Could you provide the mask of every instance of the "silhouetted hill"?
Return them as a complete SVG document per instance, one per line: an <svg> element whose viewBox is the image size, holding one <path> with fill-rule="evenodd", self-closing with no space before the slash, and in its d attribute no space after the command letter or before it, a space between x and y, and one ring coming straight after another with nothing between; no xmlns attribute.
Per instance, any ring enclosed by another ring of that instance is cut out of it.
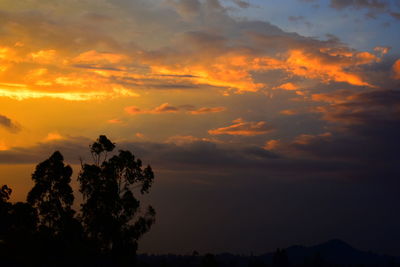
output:
<svg viewBox="0 0 400 267"><path fill-rule="evenodd" d="M205 255L139 255L138 258L143 265L141 266L238 266L236 267L245 266L362 266L399 266L400 258L396 258L391 256L362 251L354 248L345 242L340 240L334 239L318 245L306 247L307 246L292 246L280 251L282 261L282 251L287 258L289 265L280 263L277 263L277 252L268 253L257 256L247 256L225 253L214 255L209 254ZM203 260L208 257L216 263L213 265L205 265Z"/></svg>
<svg viewBox="0 0 400 267"><path fill-rule="evenodd" d="M318 245L308 247L304 246L292 246L287 248L286 251L289 261L294 264L298 264L306 262L312 262L317 260L321 260L324 262L332 264L352 264L375 265L384 265L394 261L400 262L400 260L390 256L377 254L370 252L365 252L354 248L342 240L334 239ZM273 253L269 253L261 256L265 262L272 262Z"/></svg>

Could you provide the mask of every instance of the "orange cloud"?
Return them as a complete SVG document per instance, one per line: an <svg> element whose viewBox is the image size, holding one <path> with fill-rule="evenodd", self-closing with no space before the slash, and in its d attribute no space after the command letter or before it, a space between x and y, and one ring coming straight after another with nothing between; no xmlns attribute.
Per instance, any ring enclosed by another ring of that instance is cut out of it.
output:
<svg viewBox="0 0 400 267"><path fill-rule="evenodd" d="M210 113L215 113L224 111L227 109L224 107L217 107L211 108L207 107L203 107L196 110L190 111L188 112L191 114L196 115Z"/></svg>
<svg viewBox="0 0 400 267"><path fill-rule="evenodd" d="M361 73L358 73L357 66L379 62L380 58L373 54L368 52L355 52L347 50L329 49L301 48L303 49L292 49L279 55L271 56L256 55L249 51L238 49L231 49L226 52L218 50L218 54L213 54L214 52L198 50L195 55L191 53L184 56L181 54L144 54L143 63L148 64L154 74L184 76L191 77L190 82L197 84L202 84L233 89L237 92L254 92L266 87L267 84L258 82L253 78L253 73L260 72L267 72L273 70L284 70L290 75L294 75L309 79L316 79L326 83L331 82L344 82L352 85L374 87L364 79ZM290 83L285 83L272 89L295 90L300 89L296 84Z"/></svg>
<svg viewBox="0 0 400 267"><path fill-rule="evenodd" d="M127 113L132 115L139 114L143 113L143 111L139 108L136 106L129 106L124 108L125 112L127 112Z"/></svg>
<svg viewBox="0 0 400 267"><path fill-rule="evenodd" d="M320 102L335 103L342 103L347 102L350 100L354 99L356 96L354 93L348 90L338 90L336 91L331 93L321 94L312 94L311 99L314 101Z"/></svg>
<svg viewBox="0 0 400 267"><path fill-rule="evenodd" d="M174 113L178 112L185 111L190 114L195 115L220 112L224 111L227 108L221 107L202 107L198 109L190 105L174 106L171 105L167 103L164 103L159 106L152 109L148 109L144 110L141 109L136 106L131 106L125 107L125 111L129 114L133 115L138 114L153 114L170 113Z"/></svg>
<svg viewBox="0 0 400 267"><path fill-rule="evenodd" d="M305 145L309 144L317 138L324 137L322 138L327 138L332 136L332 134L328 132L322 134L316 135L303 134L296 137L293 143L296 144Z"/></svg>
<svg viewBox="0 0 400 267"><path fill-rule="evenodd" d="M395 79L400 79L400 59L398 59L393 66L394 78Z"/></svg>
<svg viewBox="0 0 400 267"><path fill-rule="evenodd" d="M119 119L111 119L107 121L108 123L113 124L119 124L123 122Z"/></svg>
<svg viewBox="0 0 400 267"><path fill-rule="evenodd" d="M0 60L13 60L13 59L16 55L16 53L14 49L6 46L0 46Z"/></svg>
<svg viewBox="0 0 400 267"><path fill-rule="evenodd" d="M10 147L6 145L3 141L0 141L0 151L5 151L9 149Z"/></svg>
<svg viewBox="0 0 400 267"><path fill-rule="evenodd" d="M52 132L48 133L48 134L45 139L45 141L52 141L65 139L64 137L57 132Z"/></svg>
<svg viewBox="0 0 400 267"><path fill-rule="evenodd" d="M116 64L128 59L126 55L114 53L104 52L99 52L95 50L89 50L91 51L87 51L80 54L76 57L72 59L73 62L78 63L93 63L91 64L100 63L98 64L105 63L109 63Z"/></svg>
<svg viewBox="0 0 400 267"><path fill-rule="evenodd" d="M382 55L383 55L387 54L390 50L392 48L388 47L378 46L374 48L374 52L375 51L381 54Z"/></svg>
<svg viewBox="0 0 400 267"><path fill-rule="evenodd" d="M0 96L22 99L47 97L74 100L104 99L110 97L122 97L135 95L129 88L151 89L158 88L168 88L172 89L214 86L223 88L225 92L255 92L271 87L261 74L275 70L286 71L287 78L296 75L304 78L321 80L325 82L344 82L354 85L371 86L360 72L360 65L378 62L380 58L373 54L382 55L388 52L388 48L376 47L374 54L367 52L358 52L333 42L323 42L308 38L300 38L282 31L278 34L246 25L231 18L227 24L219 33L196 30L198 25L189 20L184 34L179 28L160 33L163 37L159 41L155 41L153 32L162 31L152 23L142 24L133 30L126 30L125 20L110 14L119 14L118 8L108 10L107 23L116 23L111 27L98 27L98 23L105 23L97 19L88 20L88 15L81 21L73 16L63 18L63 23L50 23L56 20L57 12L45 15L41 14L20 16L12 12L5 18L8 37L0 42L0 82L24 84L24 90L11 91L6 88L0 88ZM205 15L209 10L199 1L179 1L171 0L172 5L182 14L189 14L194 17ZM249 37L251 30L269 41L263 45ZM280 89L298 91L298 86L292 83L279 85ZM191 115L218 111L214 110L190 111ZM43 68L45 63L46 72L34 71ZM126 33L132 33L133 39ZM236 27L240 24L245 28ZM145 46L148 50L139 48Z"/></svg>
<svg viewBox="0 0 400 267"><path fill-rule="evenodd" d="M32 52L30 55L31 59L35 62L41 64L46 64L54 62L54 61L56 58L56 50L52 49L48 50L41 50L36 52Z"/></svg>
<svg viewBox="0 0 400 267"><path fill-rule="evenodd" d="M264 121L256 122L245 122L243 119L239 118L233 121L234 124L226 127L223 127L215 129L209 130L208 133L212 135L229 135L248 136L252 136L265 134L270 132L274 129L265 122Z"/></svg>
<svg viewBox="0 0 400 267"><path fill-rule="evenodd" d="M89 51L78 55L61 50L60 52L56 49L44 49L40 50L21 45L16 45L12 47L0 46L0 97L6 97L21 100L32 98L55 98L73 101L85 101L93 99L101 99L132 96L138 96L138 94L118 83L112 80L112 77L106 77L90 69L81 69L76 72L76 67L68 65L71 63L76 63L80 60L91 60L90 64L94 62L116 64L128 58L124 55L109 53L102 53L94 51ZM78 61L74 61L75 57ZM46 63L46 67L42 66Z"/></svg>
<svg viewBox="0 0 400 267"><path fill-rule="evenodd" d="M255 59L244 55L228 54L210 59L205 59L198 61L196 57L192 58L193 62L183 62L168 64L157 62L159 60L149 61L145 61L150 67L154 74L185 76L189 76L191 77L190 81L195 84L201 84L219 87L225 87L236 90L239 92L251 91L256 92L264 86L262 83L256 83L249 72L256 70Z"/></svg>
<svg viewBox="0 0 400 267"><path fill-rule="evenodd" d="M273 88L274 89L290 90L298 90L299 88L299 86L295 85L297 84L291 83L289 82Z"/></svg>
<svg viewBox="0 0 400 267"><path fill-rule="evenodd" d="M377 60L376 56L373 55L366 52L353 54L350 59L340 57L338 58L327 55L307 52L300 50L291 50L286 61L288 70L296 75L311 79L319 79L325 82L335 81L336 82L345 82L352 85L363 86L373 86L363 80L362 77L354 73L350 73L346 68L362 64L367 64Z"/></svg>
<svg viewBox="0 0 400 267"><path fill-rule="evenodd" d="M167 103L164 103L159 106L149 110L142 110L136 106L129 106L124 109L127 113L132 115L139 114L151 114L170 113L174 113L179 111L179 108L174 106L172 106Z"/></svg>
<svg viewBox="0 0 400 267"><path fill-rule="evenodd" d="M138 132L134 135L137 137L141 139L143 139L147 137L142 133Z"/></svg>
<svg viewBox="0 0 400 267"><path fill-rule="evenodd" d="M166 141L168 143L172 143L178 145L182 145L189 144L195 142L211 142L218 143L219 141L213 139L205 138L201 138L189 135L184 136L180 135L176 135L178 136L173 136L169 137Z"/></svg>
<svg viewBox="0 0 400 267"><path fill-rule="evenodd" d="M272 139L267 141L266 142L263 148L267 150L273 150L277 148L281 143L281 141L279 140Z"/></svg>
<svg viewBox="0 0 400 267"><path fill-rule="evenodd" d="M297 114L297 111L288 109L286 110L284 110L280 111L280 114L287 115L293 115Z"/></svg>
<svg viewBox="0 0 400 267"><path fill-rule="evenodd" d="M168 103L164 103L150 111L152 113L174 113L180 110L178 109L180 108L173 106L169 105Z"/></svg>

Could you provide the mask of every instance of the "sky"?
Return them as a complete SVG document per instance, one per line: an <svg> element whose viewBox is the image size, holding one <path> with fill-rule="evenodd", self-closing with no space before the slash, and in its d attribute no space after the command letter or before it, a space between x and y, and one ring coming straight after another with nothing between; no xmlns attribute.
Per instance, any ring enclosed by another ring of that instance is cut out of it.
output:
<svg viewBox="0 0 400 267"><path fill-rule="evenodd" d="M228 252L257 254L296 244L311 245L338 237L361 249L400 256L400 212L400 156L400 51L400 2L396 0L65 0L1 0L0 6L0 182L13 188L12 201L23 201L32 185L31 176L36 164L48 158L54 150L60 150L74 170L74 190L81 160L89 162L88 147L99 135L105 134L121 149L128 149L154 169L156 178L152 191L142 202L154 205L157 213L156 224L138 245L141 252L154 253Z"/></svg>

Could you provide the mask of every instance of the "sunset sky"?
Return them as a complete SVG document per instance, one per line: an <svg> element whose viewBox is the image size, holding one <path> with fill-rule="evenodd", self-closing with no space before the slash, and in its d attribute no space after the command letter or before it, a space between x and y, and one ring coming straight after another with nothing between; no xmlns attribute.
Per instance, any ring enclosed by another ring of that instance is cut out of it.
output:
<svg viewBox="0 0 400 267"><path fill-rule="evenodd" d="M74 185L79 169L79 160L90 161L88 146L101 134L105 134L122 149L128 149L154 168L156 179L152 192L146 199L157 211L156 224L140 243L140 251L152 253L190 253L194 250L205 252L261 253L295 244L309 245L335 238L340 238L359 248L400 256L400 22L400 1L395 0L33 0L0 0L0 184L8 184L13 190L13 201L23 201L32 184L30 176L36 165L58 149L64 154L66 162L74 167Z"/></svg>

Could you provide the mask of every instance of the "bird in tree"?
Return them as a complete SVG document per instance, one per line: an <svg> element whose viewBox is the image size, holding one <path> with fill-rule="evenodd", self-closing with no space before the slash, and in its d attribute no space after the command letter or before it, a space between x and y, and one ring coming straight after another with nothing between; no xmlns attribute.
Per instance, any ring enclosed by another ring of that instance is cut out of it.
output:
<svg viewBox="0 0 400 267"><path fill-rule="evenodd" d="M68 165L64 165L64 159L62 155L58 150L50 156L50 158L38 164L32 176L32 180L34 181L34 185L30 192L28 193L27 202L38 211L39 219L39 227L46 230L50 235L55 236L62 234L65 228L65 223L70 222L73 217L74 213L71 207L74 201L74 197L72 189L70 185L72 172L72 168Z"/></svg>
<svg viewBox="0 0 400 267"><path fill-rule="evenodd" d="M150 166L143 168L141 160L136 158L130 151L125 150L121 150L107 160L107 155L113 151L116 146L106 136L102 135L90 147L90 151L92 155L94 163L90 164L82 163L82 169L78 177L81 192L83 196L83 202L81 206L81 214L83 225L89 240L95 244L98 250L102 253L109 254L120 260L129 255L135 255L137 248L137 242L140 237L149 230L155 219L155 210L149 205L145 211L141 213L141 204L136 195L148 193L153 182L154 176L153 172Z"/></svg>

